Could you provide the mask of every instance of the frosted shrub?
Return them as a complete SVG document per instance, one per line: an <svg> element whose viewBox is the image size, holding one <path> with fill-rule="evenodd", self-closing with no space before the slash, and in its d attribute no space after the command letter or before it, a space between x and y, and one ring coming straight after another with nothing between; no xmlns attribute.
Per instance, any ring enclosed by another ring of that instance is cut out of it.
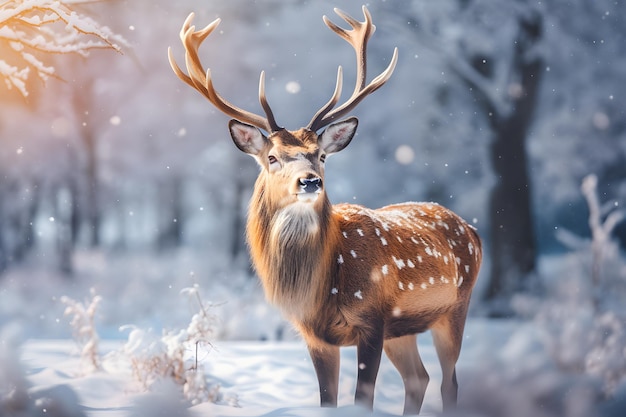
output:
<svg viewBox="0 0 626 417"><path fill-rule="evenodd" d="M122 328L132 328L127 341L123 349L124 353L130 358L133 375L142 385L145 389L150 390L160 381L165 378L170 379L182 388L183 395L193 405L207 401L218 402L220 395L218 386L210 386L206 378L203 365L198 361L198 350L201 345L210 345L210 340L213 335L215 327L215 318L208 313L201 299L198 285L184 289L181 293L195 298L199 306L199 311L193 315L187 328L176 331L164 331L160 337L151 332L128 326Z"/></svg>
<svg viewBox="0 0 626 417"><path fill-rule="evenodd" d="M554 281L547 287L552 290L550 296L544 300L517 299L517 306L534 315L534 321L539 341L559 370L566 373L584 375L599 381L598 394L607 397L612 396L621 384L626 383L626 292L626 263L612 234L614 229L624 217L616 202L600 203L597 194L597 177L590 175L584 179L581 189L589 207L589 224L591 231L591 240L581 238L568 231L560 231L557 237L572 250L566 257L567 268L558 277L550 277Z"/></svg>
<svg viewBox="0 0 626 417"><path fill-rule="evenodd" d="M98 296L93 288L90 291L91 299L87 300L83 303L72 299L66 296L61 297L61 302L66 305L64 313L67 316L71 316L70 326L72 326L73 336L79 347L83 363L90 367L92 371L101 369L101 363L98 350L99 339L95 325L95 320L96 312L103 298Z"/></svg>

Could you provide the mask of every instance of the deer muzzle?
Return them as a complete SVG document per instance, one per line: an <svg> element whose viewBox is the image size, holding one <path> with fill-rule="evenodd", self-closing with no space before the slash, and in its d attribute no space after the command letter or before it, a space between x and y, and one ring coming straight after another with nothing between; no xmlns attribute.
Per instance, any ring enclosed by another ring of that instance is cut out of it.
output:
<svg viewBox="0 0 626 417"><path fill-rule="evenodd" d="M297 193L298 200L304 202L314 202L322 191L322 180L318 177L312 178L299 178L299 187L300 191Z"/></svg>

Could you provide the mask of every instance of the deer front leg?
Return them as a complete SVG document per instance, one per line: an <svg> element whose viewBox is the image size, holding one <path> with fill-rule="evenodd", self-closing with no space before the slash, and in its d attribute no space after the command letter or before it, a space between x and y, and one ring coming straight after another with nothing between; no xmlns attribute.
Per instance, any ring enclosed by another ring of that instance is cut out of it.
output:
<svg viewBox="0 0 626 417"><path fill-rule="evenodd" d="M339 347L335 346L315 346L308 344L309 352L315 369L319 384L321 407L337 407L338 388L339 368L339 362L340 356Z"/></svg>
<svg viewBox="0 0 626 417"><path fill-rule="evenodd" d="M357 383L355 397L355 403L363 406L371 410L373 409L375 383L380 363L384 339L382 334L371 335L368 337L362 336L357 345L358 374L357 379Z"/></svg>

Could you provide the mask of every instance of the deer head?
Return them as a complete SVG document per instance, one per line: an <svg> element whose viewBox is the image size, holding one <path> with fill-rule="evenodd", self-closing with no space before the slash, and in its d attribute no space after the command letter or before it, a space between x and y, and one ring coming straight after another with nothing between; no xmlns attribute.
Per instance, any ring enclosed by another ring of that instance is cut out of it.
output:
<svg viewBox="0 0 626 417"><path fill-rule="evenodd" d="M270 191L278 194L273 200L288 204L294 202L315 203L324 192L324 162L327 156L340 151L348 145L354 136L358 123L355 117L338 121L355 108L360 101L380 87L390 78L397 62L397 47L394 52L388 68L366 85L366 55L367 43L375 29L369 11L363 6L365 22L359 22L338 9L334 11L351 26L352 30L346 30L334 24L324 15L324 21L328 27L349 43L355 49L357 61L357 72L356 83L351 97L343 104L335 108L341 95L343 79L342 68L338 68L336 87L329 101L317 111L307 126L296 131L289 131L278 126L265 95L265 73L261 72L259 84L259 100L265 113L265 117L243 110L228 102L215 90L210 71L203 68L198 55L199 46L221 22L217 19L203 29L197 31L191 24L194 14L190 14L183 25L180 36L185 48L185 59L188 75L183 72L174 60L170 47L168 51L170 64L178 77L197 90L222 112L234 118L229 124L229 131L237 148L255 158L262 169L261 178L274 184ZM315 133L327 126L321 134Z"/></svg>

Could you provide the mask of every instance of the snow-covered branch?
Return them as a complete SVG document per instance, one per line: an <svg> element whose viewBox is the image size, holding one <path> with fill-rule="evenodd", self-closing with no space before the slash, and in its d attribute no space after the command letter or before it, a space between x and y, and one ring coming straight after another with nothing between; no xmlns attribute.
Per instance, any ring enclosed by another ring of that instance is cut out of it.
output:
<svg viewBox="0 0 626 417"><path fill-rule="evenodd" d="M458 58L459 54L458 51L453 54L447 54L446 57L449 67L466 83L485 100L486 104L492 113L498 116L506 115L510 112L512 107L508 98L503 92L502 84L490 79L482 74L470 65L467 60Z"/></svg>
<svg viewBox="0 0 626 417"><path fill-rule="evenodd" d="M0 75L9 89L15 88L24 96L28 95L27 80L33 76L45 81L55 74L55 68L44 64L42 56L49 54L67 54L74 53L85 57L92 49L112 49L121 53L121 46L127 45L126 41L106 26L102 25L91 18L75 11L70 5L80 3L76 1L34 0L10 0L0 4L0 49L7 51L0 60Z"/></svg>
<svg viewBox="0 0 626 417"><path fill-rule="evenodd" d="M597 188L598 178L594 175L588 175L583 181L581 189L589 208L589 224L592 234L592 281L595 286L600 285L600 269L604 256L611 255L617 250L614 245L610 246L611 235L616 226L624 219L625 215L622 210L613 210L609 212L603 220L603 212L608 210L602 207L597 195Z"/></svg>

